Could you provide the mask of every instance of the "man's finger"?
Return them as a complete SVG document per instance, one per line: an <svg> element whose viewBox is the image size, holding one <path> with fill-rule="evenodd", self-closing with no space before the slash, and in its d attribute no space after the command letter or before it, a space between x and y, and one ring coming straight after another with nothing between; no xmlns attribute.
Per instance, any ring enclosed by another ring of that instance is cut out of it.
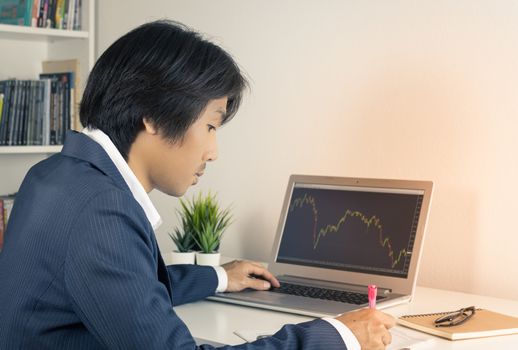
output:
<svg viewBox="0 0 518 350"><path fill-rule="evenodd" d="M249 278L248 281L248 288L251 288L257 290L266 290L270 289L271 286L269 282L261 279L255 278Z"/></svg>
<svg viewBox="0 0 518 350"><path fill-rule="evenodd" d="M379 315L379 320L384 324L387 329L389 329L395 326L396 322L394 317L390 315L380 312Z"/></svg>
<svg viewBox="0 0 518 350"><path fill-rule="evenodd" d="M392 336L390 332L385 332L387 333L382 336L382 341L385 346L389 345L390 343L391 345L392 340Z"/></svg>
<svg viewBox="0 0 518 350"><path fill-rule="evenodd" d="M252 269L251 268L250 274L254 276L255 277L259 277L269 282L275 287L280 287L280 283L279 282L268 270L261 266L251 265Z"/></svg>
<svg viewBox="0 0 518 350"><path fill-rule="evenodd" d="M264 265L261 264L261 263L254 261L246 261L249 263L257 267L261 268L265 268Z"/></svg>

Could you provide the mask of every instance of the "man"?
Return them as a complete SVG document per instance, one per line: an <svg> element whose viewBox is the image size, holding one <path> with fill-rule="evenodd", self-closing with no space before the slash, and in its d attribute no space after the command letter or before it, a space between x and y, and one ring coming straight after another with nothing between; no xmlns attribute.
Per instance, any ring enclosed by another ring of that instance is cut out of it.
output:
<svg viewBox="0 0 518 350"><path fill-rule="evenodd" d="M123 36L104 52L91 72L81 105L81 122L86 127L82 133L68 132L62 152L34 166L27 175L19 191L6 233L4 249L0 256L0 349L195 349L196 345L187 328L174 312L173 306L201 299L218 291L238 291L248 287L262 290L279 286L279 282L261 265L250 262L234 262L217 268L196 266L164 266L154 234L161 221L147 194L154 188L173 196L180 196L203 175L206 163L217 158L216 132L221 125L231 119L237 112L246 83L233 59L220 48L179 24L161 21L143 25ZM394 323L391 317L373 310L366 310L338 317L285 326L273 336L238 348L285 349L345 349L383 349L391 340L388 330ZM259 276L265 280L248 277L252 275Z"/></svg>

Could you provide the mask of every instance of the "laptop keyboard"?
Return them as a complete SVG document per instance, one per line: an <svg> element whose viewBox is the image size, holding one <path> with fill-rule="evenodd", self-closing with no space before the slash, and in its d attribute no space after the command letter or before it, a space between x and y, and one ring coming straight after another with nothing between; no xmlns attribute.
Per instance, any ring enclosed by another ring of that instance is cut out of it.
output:
<svg viewBox="0 0 518 350"><path fill-rule="evenodd" d="M352 304L360 305L368 303L368 294L331 289L306 286L282 282L280 287L270 289L271 292L294 295L318 299L322 299ZM377 301L386 298L381 296L377 296Z"/></svg>

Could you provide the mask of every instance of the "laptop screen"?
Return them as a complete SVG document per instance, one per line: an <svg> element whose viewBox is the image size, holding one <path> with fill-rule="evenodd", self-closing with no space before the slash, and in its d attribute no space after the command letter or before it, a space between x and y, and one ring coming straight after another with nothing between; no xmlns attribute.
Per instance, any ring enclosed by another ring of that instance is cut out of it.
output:
<svg viewBox="0 0 518 350"><path fill-rule="evenodd" d="M406 278L408 274L424 195L424 190L416 190L294 183L275 262L306 266L327 268L346 271Z"/></svg>

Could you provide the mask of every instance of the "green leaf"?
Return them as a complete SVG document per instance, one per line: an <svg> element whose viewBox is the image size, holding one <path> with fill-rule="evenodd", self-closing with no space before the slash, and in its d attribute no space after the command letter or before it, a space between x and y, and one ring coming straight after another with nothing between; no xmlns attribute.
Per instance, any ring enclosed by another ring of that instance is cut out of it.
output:
<svg viewBox="0 0 518 350"><path fill-rule="evenodd" d="M206 253L210 253L219 249L220 244L223 234L232 222L231 208L222 210L217 201L216 195L209 191L207 195L203 195L201 192L193 196L190 200L184 199L180 199L180 207L177 211L182 225L181 229L175 229L175 235L170 235L179 250L184 249L196 249Z"/></svg>

